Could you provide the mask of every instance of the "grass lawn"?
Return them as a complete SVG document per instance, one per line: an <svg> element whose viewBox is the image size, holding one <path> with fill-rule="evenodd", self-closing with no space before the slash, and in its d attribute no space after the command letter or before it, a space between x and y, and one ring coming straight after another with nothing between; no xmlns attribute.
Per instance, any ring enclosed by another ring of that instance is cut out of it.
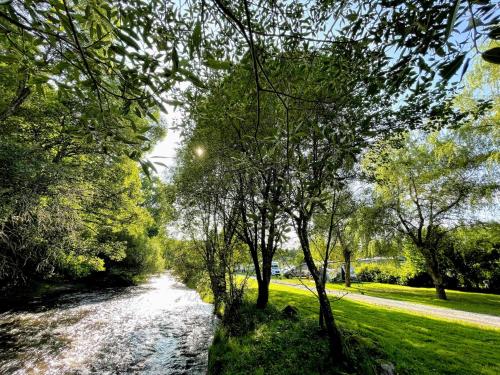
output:
<svg viewBox="0 0 500 375"><path fill-rule="evenodd" d="M371 305L358 303L344 299L332 303L336 318L341 327L356 331L370 343L386 353L388 360L395 364L398 374L452 374L456 375L485 374L496 375L500 373L500 330L485 329L470 325L464 325L386 309ZM289 304L296 307L300 313L300 317L306 320L317 321L318 301L307 291L283 285L271 284L270 302L279 309ZM239 342L242 347L238 349L243 353L256 353L261 345L256 345L255 341L262 343L263 338L259 336L259 331L272 329L271 325L256 329L252 335ZM272 373L263 359L260 364L255 364L253 370L245 373ZM256 280L248 280L249 296L256 297ZM291 368L286 372L278 372L286 374L300 373ZM273 362L280 364L281 360L277 353ZM314 342L312 342L310 348L314 348ZM280 335L279 331L273 335ZM267 335L273 337L268 331Z"/></svg>
<svg viewBox="0 0 500 375"><path fill-rule="evenodd" d="M329 289L345 291L352 293L361 293L366 295L390 299L406 301L472 312L489 314L493 315L500 316L500 295L466 292L446 290L448 300L441 300L435 297L435 288L419 288L388 284L378 283L353 283L351 288L346 288L342 283L329 283L325 286ZM281 281L300 284L299 279L283 279ZM302 280L303 283L309 286L314 286L314 282L310 280Z"/></svg>

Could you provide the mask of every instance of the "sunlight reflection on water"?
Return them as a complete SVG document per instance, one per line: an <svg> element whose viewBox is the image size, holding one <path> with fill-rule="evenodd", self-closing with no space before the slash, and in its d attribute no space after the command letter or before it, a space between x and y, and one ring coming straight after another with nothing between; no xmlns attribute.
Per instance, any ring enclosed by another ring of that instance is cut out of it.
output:
<svg viewBox="0 0 500 375"><path fill-rule="evenodd" d="M196 292L175 281L169 274L163 274L140 286L125 288L111 288L101 291L68 294L61 297L53 305L37 307L36 311L22 312L9 312L0 314L0 374L104 374L127 373L162 374L201 374L206 372L207 350L212 337L214 322L211 305L202 302Z"/></svg>

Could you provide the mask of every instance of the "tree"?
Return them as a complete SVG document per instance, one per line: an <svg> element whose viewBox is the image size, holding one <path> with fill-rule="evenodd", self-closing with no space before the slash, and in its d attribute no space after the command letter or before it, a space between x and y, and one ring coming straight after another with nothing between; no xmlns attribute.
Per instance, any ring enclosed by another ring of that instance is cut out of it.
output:
<svg viewBox="0 0 500 375"><path fill-rule="evenodd" d="M161 125L152 124L133 113L118 115L120 102L110 98L107 105L113 110L114 132L91 116L97 105L91 98L66 95L49 84L44 84L33 90L14 111L8 110L18 91L18 74L22 62L8 64L0 62L0 111L6 109L9 113L0 123L0 159L1 163L0 174L0 245L1 251L0 272L2 283L22 283L34 278L65 274L71 277L83 277L95 271L101 271L109 265L129 263L134 270L158 269L162 263L161 245L145 233L145 227L153 224L153 220L142 204L140 172L136 163L123 156L129 154L138 158L164 133ZM0 45L3 51L4 42L2 38Z"/></svg>
<svg viewBox="0 0 500 375"><path fill-rule="evenodd" d="M275 141L277 133L282 131L278 123L282 118L277 115L280 110L276 103L277 99L271 95L260 99L262 107L257 120L252 112L256 102L251 91L251 63L248 57L240 65L233 67L227 77L212 80L209 94L202 96L192 95L191 115L186 126L193 128L187 136L191 149L198 146L206 149L207 157L202 159L211 163L198 178L203 182L207 194L218 194L222 191L228 195L228 202L237 209L237 225L234 229L238 239L246 245L254 266L259 289L256 305L260 308L266 307L269 297L269 284L271 277L271 263L283 235L286 218L279 204L283 192L283 180L279 178L284 166L279 163L282 148Z"/></svg>
<svg viewBox="0 0 500 375"><path fill-rule="evenodd" d="M154 117L154 107L162 104L159 95L167 90L178 80L183 80L187 70L180 67L178 44L191 42L193 48L199 48L200 38L182 33L181 29L185 26L192 29L194 21L188 17L189 11L184 14L182 22L177 16L182 10L161 1L135 1L131 6L104 0L92 1L51 1L42 3L35 1L4 1L0 6L0 24L6 49L2 55L2 62L22 61L20 68L19 90L9 106L0 115L1 120L16 110L35 88L50 80L65 96L86 96L97 104L95 111L88 114L99 121L105 121L104 116L114 113L107 103L111 99L120 100L125 112L132 110L144 116L149 115Z"/></svg>
<svg viewBox="0 0 500 375"><path fill-rule="evenodd" d="M460 228L455 231L445 238L442 248L444 267L446 271L447 278L457 282L457 286L469 289L486 289L492 291L496 291L500 289L500 252L499 223L490 223L482 224Z"/></svg>
<svg viewBox="0 0 500 375"><path fill-rule="evenodd" d="M174 176L174 181L177 191L177 200L180 222L193 247L201 257L204 269L210 281L210 286L214 299L215 312L220 315L224 309L224 319L228 319L241 302L242 288L236 281L234 277L236 263L239 259L241 244L238 234L241 225L240 206L232 157L235 153L227 143L235 140L219 127L214 126L216 113L210 112L215 104L211 98L204 97L195 99L192 117L185 120L191 122L184 147L180 153L180 164Z"/></svg>
<svg viewBox="0 0 500 375"><path fill-rule="evenodd" d="M499 185L494 176L495 166L489 168L485 163L493 150L484 145L467 143L455 132L443 132L426 135L407 135L401 148L386 148L387 155L376 162L372 172L375 180L375 195L378 203L386 207L390 225L410 240L425 259L427 269L433 280L438 298L446 299L442 268L439 259L439 246L446 233L452 230L462 222L471 220L467 218L473 214L468 207L474 207L484 202Z"/></svg>
<svg viewBox="0 0 500 375"><path fill-rule="evenodd" d="M498 168L498 134L495 130L495 125L498 121L498 89L495 78L496 70L486 63L477 63L467 78L465 89L455 99L454 104L459 113L457 121L443 120L444 125L449 129L429 134L421 133L408 134L403 140L401 149L387 144L385 150L375 149L369 153L364 162L366 168L370 170L375 180L375 193L377 201L392 213L389 224L413 243L424 257L427 269L433 280L438 298L446 298L443 282L443 271L440 263L439 248L447 233L464 224L474 222L473 209L492 197L498 186L497 172ZM492 107L489 98L494 102Z"/></svg>

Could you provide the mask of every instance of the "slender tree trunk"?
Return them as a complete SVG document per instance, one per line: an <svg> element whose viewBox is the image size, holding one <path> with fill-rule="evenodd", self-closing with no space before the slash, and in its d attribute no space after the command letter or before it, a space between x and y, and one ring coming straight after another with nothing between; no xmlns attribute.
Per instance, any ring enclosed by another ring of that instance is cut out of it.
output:
<svg viewBox="0 0 500 375"><path fill-rule="evenodd" d="M351 265L351 254L349 251L345 251L344 253L345 267L345 286L347 287L351 287L351 275L350 271Z"/></svg>
<svg viewBox="0 0 500 375"><path fill-rule="evenodd" d="M326 282L327 272L328 258L329 257L325 256L323 264L323 268L321 269L321 273L320 280L324 289ZM325 329L324 315L322 309L320 305L319 314L319 325L321 329Z"/></svg>
<svg viewBox="0 0 500 375"><path fill-rule="evenodd" d="M307 228L303 222L298 222L298 232L299 238L303 252L305 261L312 276L315 282L318 298L320 305L320 311L323 316L323 320L326 327L329 340L330 353L333 359L337 362L343 361L343 347L341 334L336 325L329 299L321 279L320 273L314 262L310 249Z"/></svg>
<svg viewBox="0 0 500 375"><path fill-rule="evenodd" d="M221 310L222 305L224 296L221 292L221 286L219 281L217 277L209 271L209 274L211 282L211 287L214 299L214 313L218 316L220 316Z"/></svg>

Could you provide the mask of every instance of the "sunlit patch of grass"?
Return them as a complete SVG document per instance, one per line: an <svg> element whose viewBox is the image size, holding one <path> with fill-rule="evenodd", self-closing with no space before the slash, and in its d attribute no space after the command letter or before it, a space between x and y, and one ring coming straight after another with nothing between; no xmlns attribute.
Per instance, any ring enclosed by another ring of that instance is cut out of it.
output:
<svg viewBox="0 0 500 375"><path fill-rule="evenodd" d="M455 309L464 311L482 313L500 316L500 295L447 290L448 300L441 300L436 297L434 288L418 288L398 285L378 283L353 283L351 287L347 289L342 283L327 283L327 289L343 291L351 293L358 293L366 295L403 301L412 302L435 306ZM302 283L309 286L314 286L314 282L309 280L285 279L282 281L301 285Z"/></svg>
<svg viewBox="0 0 500 375"><path fill-rule="evenodd" d="M332 303L335 316L341 327L358 331L360 335L374 341L386 354L391 362L395 363L399 374L487 374L496 375L500 373L500 353L497 349L500 345L500 331L423 317L401 311L388 310L374 305L358 303L344 299ZM301 315L315 321L317 317L318 304L316 298L307 291L283 285L271 284L271 302L278 307L292 304L299 309ZM252 282L249 287L255 286Z"/></svg>
<svg viewBox="0 0 500 375"><path fill-rule="evenodd" d="M332 296L332 307L338 324L344 331L356 333L360 342L367 341L365 347L370 347L369 343L385 353L386 359L396 365L398 374L420 374L424 375L439 374L456 374L460 375L479 374L495 375L500 374L500 353L497 349L500 345L500 330L485 328L469 323L461 323L420 315L402 310L387 309L367 303L361 303L346 299L335 301ZM271 283L270 303L279 310L287 305L292 305L298 309L301 320L308 321L311 327L317 326L318 314L318 302L311 292L291 286ZM256 367L246 372L242 364L240 370L229 373L270 373L265 361L272 361L277 369L288 354L288 345L280 348L285 352L273 358L260 357L258 364L249 360ZM252 339L245 337L250 341L244 341L231 339L238 349L230 361L238 361L237 352L253 353L260 348ZM482 300L483 296L495 301L497 296L485 295L475 293L451 292L449 297L464 297L470 303ZM312 340L304 336L297 341L302 343L297 345L303 350L314 351L316 347ZM257 282L251 278L247 283L247 296L255 301ZM384 290L385 284L370 284L374 290ZM389 289L398 291L402 287L390 285ZM417 294L421 293L420 288L408 288ZM262 338L274 336L260 335L259 342ZM286 371L277 374L294 374ZM429 293L433 293L433 289L427 289ZM489 308L483 304L482 309ZM427 298L423 292L422 298Z"/></svg>

